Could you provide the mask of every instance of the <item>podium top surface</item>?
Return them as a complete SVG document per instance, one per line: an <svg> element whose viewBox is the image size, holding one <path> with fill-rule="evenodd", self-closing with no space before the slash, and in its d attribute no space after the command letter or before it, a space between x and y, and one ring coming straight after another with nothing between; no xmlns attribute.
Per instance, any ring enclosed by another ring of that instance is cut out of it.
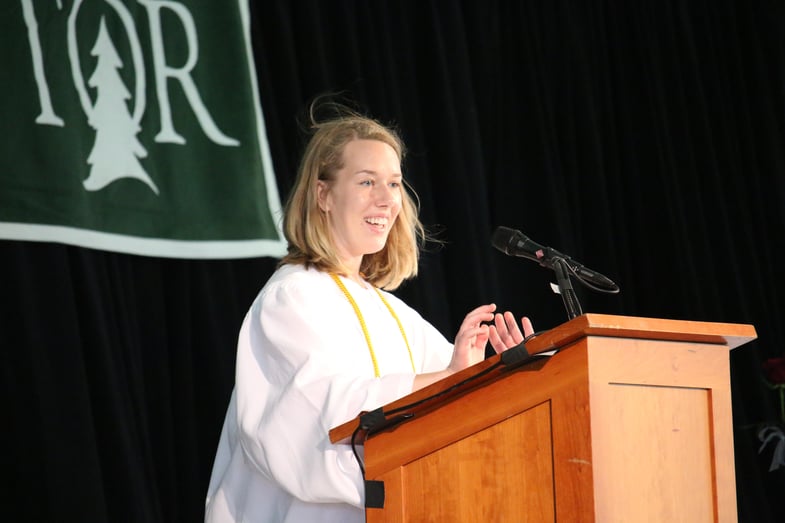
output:
<svg viewBox="0 0 785 523"><path fill-rule="evenodd" d="M682 341L723 345L733 349L758 337L753 325L637 317L596 314L584 314L536 337L526 344L532 353L558 348L584 336L601 336Z"/></svg>

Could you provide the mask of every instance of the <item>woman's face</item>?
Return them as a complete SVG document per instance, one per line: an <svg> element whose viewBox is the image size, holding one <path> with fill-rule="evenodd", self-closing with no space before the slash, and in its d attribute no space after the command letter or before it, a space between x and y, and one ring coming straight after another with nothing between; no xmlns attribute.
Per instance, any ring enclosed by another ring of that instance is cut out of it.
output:
<svg viewBox="0 0 785 523"><path fill-rule="evenodd" d="M337 172L332 182L318 181L318 196L320 209L326 212L333 242L342 261L350 267L359 267L363 255L378 252L384 247L390 231L400 211L402 198L402 176L400 162L395 150L386 143L375 140L353 140L346 145L343 151L343 168Z"/></svg>

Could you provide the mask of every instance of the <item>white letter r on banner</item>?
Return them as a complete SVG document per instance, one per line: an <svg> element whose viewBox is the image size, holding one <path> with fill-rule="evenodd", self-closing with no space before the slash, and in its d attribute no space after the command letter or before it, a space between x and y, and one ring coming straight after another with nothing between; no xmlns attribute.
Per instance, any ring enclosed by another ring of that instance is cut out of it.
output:
<svg viewBox="0 0 785 523"><path fill-rule="evenodd" d="M173 78L178 80L205 134L214 142L220 145L231 146L239 146L239 141L226 135L217 127L202 101L195 84L189 73L194 67L198 58L198 44L195 24L191 13L180 3L167 0L137 0L147 8L149 18L153 60L157 95L159 102L161 117L161 130L155 137L156 142L164 142L185 144L185 139L174 129L167 87L167 78ZM165 62L165 57L160 12L161 7L169 8L181 20L187 40L188 57L186 63L180 68L169 67Z"/></svg>

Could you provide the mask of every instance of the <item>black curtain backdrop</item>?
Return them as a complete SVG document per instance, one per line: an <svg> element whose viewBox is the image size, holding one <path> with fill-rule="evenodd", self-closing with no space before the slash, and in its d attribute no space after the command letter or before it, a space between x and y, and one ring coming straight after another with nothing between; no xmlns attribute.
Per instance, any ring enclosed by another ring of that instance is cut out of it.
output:
<svg viewBox="0 0 785 523"><path fill-rule="evenodd" d="M551 273L531 262L506 257L490 246L491 233L498 224L515 228L611 277L623 289L619 295L597 294L576 285L584 312L754 324L760 339L731 353L732 384L739 522L785 521L785 471L768 472L772 447L759 454L755 424L778 417L777 397L761 382L760 363L785 351L782 257L785 234L785 4L779 1L735 2L725 0L628 2L524 1L251 1L251 28L260 92L279 189L288 194L304 142L301 124L307 102L320 93L341 92L375 117L399 127L409 147L404 171L421 198L423 222L445 242L423 254L420 277L397 292L451 338L467 310L486 301L531 317L540 331L567 320L562 300L550 291ZM4 433L2 511L4 521L123 522L199 522L214 454L233 379L236 336L245 311L274 268L276 260L189 261L140 257L44 243L1 241L0 246L0 302Z"/></svg>

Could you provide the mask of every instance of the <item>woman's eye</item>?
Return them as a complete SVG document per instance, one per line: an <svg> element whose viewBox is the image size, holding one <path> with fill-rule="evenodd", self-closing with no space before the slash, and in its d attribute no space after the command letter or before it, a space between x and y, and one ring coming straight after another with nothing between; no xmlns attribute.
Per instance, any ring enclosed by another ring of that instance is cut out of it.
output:
<svg viewBox="0 0 785 523"><path fill-rule="evenodd" d="M390 185L390 187L394 188L398 188L402 185L401 184L400 182L391 182Z"/></svg>
<svg viewBox="0 0 785 523"><path fill-rule="evenodd" d="M360 185L365 186L370 186L372 185L372 181L370 180L365 180L360 182Z"/></svg>

